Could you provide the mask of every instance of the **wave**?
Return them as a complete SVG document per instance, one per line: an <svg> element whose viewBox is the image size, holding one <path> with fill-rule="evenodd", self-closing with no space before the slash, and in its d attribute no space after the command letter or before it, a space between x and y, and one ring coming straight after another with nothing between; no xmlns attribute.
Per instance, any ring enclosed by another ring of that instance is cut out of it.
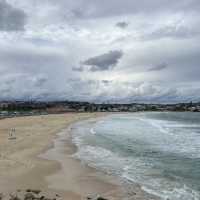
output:
<svg viewBox="0 0 200 200"><path fill-rule="evenodd" d="M145 163L138 159L134 160L130 158L124 158L119 156L108 150L99 147L89 146L82 146L76 154L74 154L74 157L89 165L90 166L102 171L105 171L106 173L118 176L125 182L129 182L138 183L142 186L141 188L148 193L152 194L161 198L165 200L169 199L172 200L199 200L200 196L198 192L190 188L185 185L177 187L179 184L175 182L173 183L160 178L160 179L156 178L152 179L152 178L148 179L147 177L151 170L149 167L148 169ZM168 186L169 188L165 187ZM129 173L134 172L135 173Z"/></svg>
<svg viewBox="0 0 200 200"><path fill-rule="evenodd" d="M96 134L96 132L93 127L92 129L91 127L90 132L92 134Z"/></svg>
<svg viewBox="0 0 200 200"><path fill-rule="evenodd" d="M200 154L199 141L195 134L191 132L189 124L168 121L166 120L148 119L140 115L138 116L127 115L125 120L121 114L119 120L115 115L114 122L112 118L106 118L102 123L91 124L86 122L78 126L73 132L73 141L79 149L73 156L90 166L114 175L119 177L125 182L131 182L140 184L142 189L165 200L200 200L200 195L199 191L182 178L180 174L176 175L179 170L182 173L192 173L196 170L195 166L187 172L185 167L190 167L193 158L198 159ZM191 128L198 128L200 126L196 124L192 124ZM132 148L128 155L125 150L128 148ZM141 152L142 148L148 148L143 150L146 154ZM177 128L182 130L181 133L176 130ZM190 130L184 130L186 126ZM198 179L196 183L198 184Z"/></svg>

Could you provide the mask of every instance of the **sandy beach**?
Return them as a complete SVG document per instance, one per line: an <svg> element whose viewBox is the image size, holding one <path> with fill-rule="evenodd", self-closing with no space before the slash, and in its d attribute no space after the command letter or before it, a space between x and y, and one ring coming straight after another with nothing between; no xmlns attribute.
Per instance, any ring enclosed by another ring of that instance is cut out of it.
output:
<svg viewBox="0 0 200 200"><path fill-rule="evenodd" d="M103 116L106 114L94 113L84 113L80 114L76 113L70 113L68 114L50 115L12 118L0 120L0 193L7 195L16 191L31 189L39 189L43 191L45 195L50 196L51 198L58 194L64 199L77 200L100 195L111 200L116 200L123 199L127 194L127 190L125 191L120 182L116 178L96 170L85 165L78 160L75 159L71 156L76 152L76 148L71 141L71 125L79 121ZM146 194L135 184L134 189L135 192L128 194L133 199L142 200L147 199L151 199L149 195ZM9 133L12 128L15 128L15 135L16 139L9 139Z"/></svg>
<svg viewBox="0 0 200 200"><path fill-rule="evenodd" d="M72 158L71 155L75 150L73 145L69 141L65 141L67 147L62 149L64 157L60 157L52 147L57 145L52 142L58 137L57 134L59 133L67 135L69 125L77 121L87 119L93 117L101 116L103 114L97 114L70 114L24 117L6 119L0 120L0 193L10 193L19 190L25 190L28 188L40 189L49 194L53 194L57 193L61 195L66 199L81 199L90 194L99 194L112 197L112 199L119 199L118 192L120 187L113 182L111 178L96 172L95 170L83 165L78 161ZM9 131L14 127L16 139L9 139L8 137ZM66 168L62 168L64 164Z"/></svg>

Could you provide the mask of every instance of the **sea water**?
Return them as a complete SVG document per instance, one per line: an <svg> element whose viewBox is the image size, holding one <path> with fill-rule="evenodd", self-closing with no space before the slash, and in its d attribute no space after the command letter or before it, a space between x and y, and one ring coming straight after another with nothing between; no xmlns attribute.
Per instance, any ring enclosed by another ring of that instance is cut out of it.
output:
<svg viewBox="0 0 200 200"><path fill-rule="evenodd" d="M73 130L73 142L77 145L78 150L75 156L85 162L89 165L96 168L120 177L122 180L140 184L143 189L148 192L158 196L162 199L177 200L200 200L200 113L178 112L143 112L145 113L121 114L111 115L100 119L96 121L87 121L76 124Z"/></svg>

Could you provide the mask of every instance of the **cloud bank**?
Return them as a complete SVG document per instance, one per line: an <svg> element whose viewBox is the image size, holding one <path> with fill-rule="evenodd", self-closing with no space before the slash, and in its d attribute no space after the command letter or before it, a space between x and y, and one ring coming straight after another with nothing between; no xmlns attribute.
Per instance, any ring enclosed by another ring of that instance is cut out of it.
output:
<svg viewBox="0 0 200 200"><path fill-rule="evenodd" d="M122 1L118 0L103 1L95 0L60 0L56 1L52 0L45 1L35 0L0 0L0 100L13 99L63 100L63 99L102 102L108 101L119 102L163 102L200 101L200 83L199 79L200 71L199 43L200 37L200 4L199 0L176 1L172 0L143 0L139 1L133 0Z"/></svg>

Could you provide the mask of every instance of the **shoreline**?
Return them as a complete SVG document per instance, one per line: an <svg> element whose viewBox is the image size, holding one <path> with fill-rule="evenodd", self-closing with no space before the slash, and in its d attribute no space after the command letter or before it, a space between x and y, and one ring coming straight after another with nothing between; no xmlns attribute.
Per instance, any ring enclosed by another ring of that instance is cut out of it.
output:
<svg viewBox="0 0 200 200"><path fill-rule="evenodd" d="M83 164L78 160L70 156L76 152L76 147L70 139L70 134L69 127L77 122L90 119L97 120L97 117L102 117L107 115L107 113L83 113L79 114L75 113L69 113L67 114L51 115L15 118L11 118L0 120L0 136L2 140L0 142L0 193L6 193L8 194L18 190L25 190L29 188L34 189L39 189L51 196L56 193L60 195L65 199L77 200L81 199L85 199L90 195L94 195L99 194L106 198L113 200L123 199L125 192L120 183L116 178L98 170ZM14 126L16 129L17 141L8 141L6 133L4 133ZM134 197L132 199L144 200L143 190L142 192L137 189L137 197L133 193Z"/></svg>
<svg viewBox="0 0 200 200"><path fill-rule="evenodd" d="M72 135L75 128L78 123L84 123L84 121L92 121L93 124L98 120L107 116L108 115L104 115L99 117L100 116L90 118L85 120L81 120L77 122L73 123L66 129L59 133L54 141L54 146L50 149L40 156L41 157L48 160L52 160L60 163L61 169L52 175L47 177L46 178L49 183L50 189L60 189L65 190L66 184L68 189L70 188L80 195L83 199L87 199L87 197L101 196L107 199L118 200L124 199L135 200L158 200L158 198L148 193L141 189L141 186L135 183L128 184L122 183L119 177L112 175L88 165L80 160L74 157L74 154L78 151L78 147L72 142ZM71 165L76 168L76 174L69 176L70 175L64 176L67 172ZM67 176L71 179L76 179L74 184L77 188L70 187L67 179L66 178ZM88 189L87 185L91 186Z"/></svg>
<svg viewBox="0 0 200 200"><path fill-rule="evenodd" d="M115 179L115 178L108 175L84 164L81 161L74 158L73 155L76 151L76 147L71 141L71 137L69 127L58 134L54 142L53 148L48 149L45 153L39 155L40 158L53 161L59 163L59 169L54 173L50 175L45 177L47 181L49 189L55 190L60 192L66 199L69 191L79 196L78 200L79 199L87 199L87 197L94 197L99 195L105 198L116 200L121 199L122 196L118 194L122 193L121 187Z"/></svg>

